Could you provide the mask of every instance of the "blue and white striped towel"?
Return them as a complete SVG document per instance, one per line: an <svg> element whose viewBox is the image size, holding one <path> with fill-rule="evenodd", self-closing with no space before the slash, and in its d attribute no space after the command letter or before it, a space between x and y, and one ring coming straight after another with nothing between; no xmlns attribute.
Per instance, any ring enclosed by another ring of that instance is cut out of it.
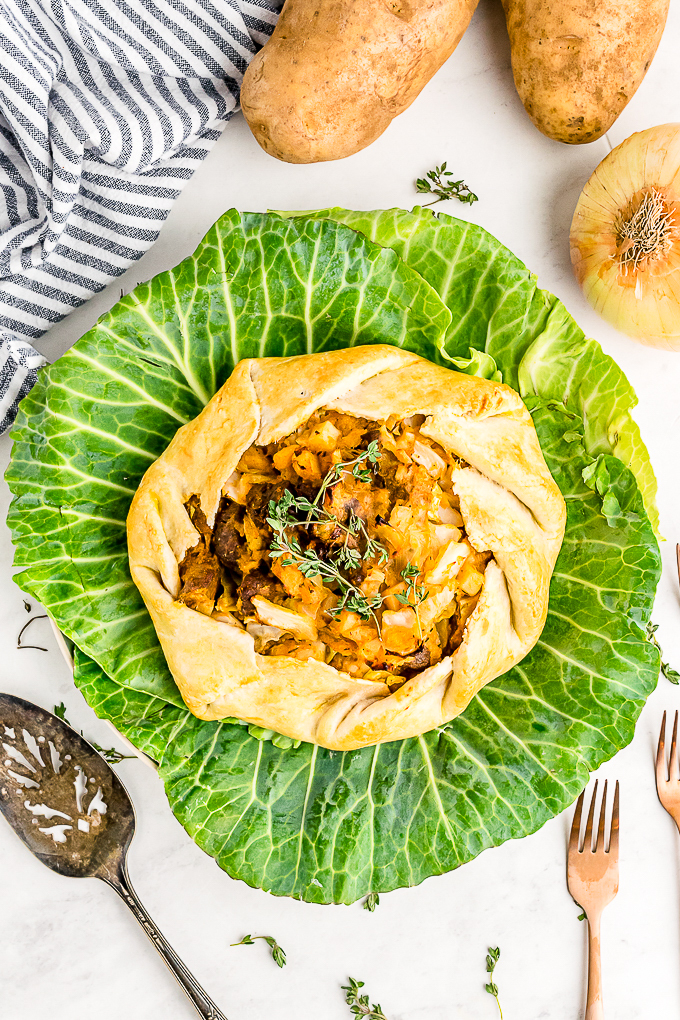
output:
<svg viewBox="0 0 680 1020"><path fill-rule="evenodd" d="M121 273L151 246L180 191L219 136L223 124L236 111L241 80L250 58L270 35L283 0L0 0L0 433L12 423L18 401L30 389L44 360L30 343Z"/></svg>

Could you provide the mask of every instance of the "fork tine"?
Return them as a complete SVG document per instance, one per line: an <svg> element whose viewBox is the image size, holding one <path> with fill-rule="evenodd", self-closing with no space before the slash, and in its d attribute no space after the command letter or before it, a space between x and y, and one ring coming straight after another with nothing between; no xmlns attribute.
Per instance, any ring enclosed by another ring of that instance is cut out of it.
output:
<svg viewBox="0 0 680 1020"><path fill-rule="evenodd" d="M569 854L580 851L580 831L582 811L584 799L585 791L582 791L577 801L575 812L570 833L568 852Z"/></svg>
<svg viewBox="0 0 680 1020"><path fill-rule="evenodd" d="M618 863L619 845L619 780L616 781L612 813L610 836L608 853L611 854L613 863Z"/></svg>
<svg viewBox="0 0 680 1020"><path fill-rule="evenodd" d="M594 814L598 785L598 779L595 783L588 815L584 840L583 849L587 847L592 850L592 834Z"/></svg>
<svg viewBox="0 0 680 1020"><path fill-rule="evenodd" d="M669 769L669 780L677 782L680 778L680 771L678 766L677 745L678 717L678 710L675 714L670 752Z"/></svg>
<svg viewBox="0 0 680 1020"><path fill-rule="evenodd" d="M593 850L596 851L601 847L604 852L605 846L605 825L606 811L607 785L607 780L605 780L603 790L599 821L595 844Z"/></svg>
<svg viewBox="0 0 680 1020"><path fill-rule="evenodd" d="M656 761L656 773L657 787L662 783L666 782L668 777L668 773L666 765L665 754L666 711L664 709L661 726L657 750Z"/></svg>

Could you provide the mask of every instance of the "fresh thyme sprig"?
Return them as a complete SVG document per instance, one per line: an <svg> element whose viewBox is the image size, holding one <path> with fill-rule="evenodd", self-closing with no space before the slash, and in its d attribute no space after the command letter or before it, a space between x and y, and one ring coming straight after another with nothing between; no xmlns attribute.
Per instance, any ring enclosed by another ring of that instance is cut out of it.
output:
<svg viewBox="0 0 680 1020"><path fill-rule="evenodd" d="M680 685L680 674L667 663L661 661L660 673L670 682L675 685ZM647 626L647 639L655 645L662 657L664 656L660 645L655 635L659 625L649 622Z"/></svg>
<svg viewBox="0 0 680 1020"><path fill-rule="evenodd" d="M364 621L374 619L379 635L381 631L380 622L376 614L385 599L380 593L369 597L343 573L358 569L363 561L376 560L379 566L387 562L389 555L385 547L370 536L363 520L351 510L345 525L323 506L324 495L347 471L362 482L371 482L373 475L364 463L375 464L380 458L378 442L373 440L364 451L352 460L334 465L326 475L313 502L286 490L279 501L270 501L267 522L275 533L270 548L271 558L280 558L283 566L296 566L306 578L320 577L322 581L340 589L340 599L336 606L328 611L331 617L336 618L344 611L354 612ZM317 523L331 523L345 532L345 541L334 555L323 560L314 549L302 549L299 539L290 531L299 527L305 528ZM421 571L412 563L408 563L400 573L407 585L406 592L397 594L397 600L415 610L420 641L423 636L418 606L429 596L429 591L417 582ZM362 540L364 548L363 554L356 545L350 545L350 539Z"/></svg>
<svg viewBox="0 0 680 1020"><path fill-rule="evenodd" d="M275 536L270 547L270 557L281 558L283 566L296 566L306 579L320 576L324 583L335 584L340 588L341 598L337 605L328 611L331 616L336 617L344 610L356 612L362 620L369 620L372 616L380 633L380 626L375 611L382 603L382 596L367 597L360 589L341 573L338 565L331 560L322 560L314 550L302 550L298 539L293 535L288 534L285 526L277 528L273 522L274 518L267 518L275 531Z"/></svg>
<svg viewBox="0 0 680 1020"><path fill-rule="evenodd" d="M84 737L95 750L110 764L117 764L126 759L132 759L137 756L132 755L125 755L113 748L105 749L94 741ZM66 706L62 701L59 705L54 706L53 713L68 725L72 726L66 715ZM81 736L84 736L82 729Z"/></svg>
<svg viewBox="0 0 680 1020"><path fill-rule="evenodd" d="M388 1020L379 1004L370 1004L367 994L360 995L360 989L364 987L364 982L357 981L351 977L348 977L349 985L341 987L346 993L346 1002L350 1007L350 1011L354 1016L367 1018L365 1020Z"/></svg>
<svg viewBox="0 0 680 1020"><path fill-rule="evenodd" d="M370 892L366 898L363 903L363 909L373 913L380 902L379 894L375 892Z"/></svg>
<svg viewBox="0 0 680 1020"><path fill-rule="evenodd" d="M265 941L270 948L272 958L279 968L283 968L286 964L286 956L285 952L272 936L260 935L255 936L245 935L241 941L231 945L233 946L248 945L253 945L256 939L261 939Z"/></svg>
<svg viewBox="0 0 680 1020"><path fill-rule="evenodd" d="M418 628L419 637L422 641L423 636L418 606L429 597L429 592L424 585L418 585L417 580L420 575L420 570L414 563L408 562L401 572L401 576L406 582L407 588L405 593L397 593L395 597L401 603L414 609Z"/></svg>
<svg viewBox="0 0 680 1020"><path fill-rule="evenodd" d="M341 595L340 602L328 612L335 618L345 610L355 612L364 620L374 619L379 632L381 628L375 611L382 605L382 595L366 596L361 589L340 571L356 570L363 560L376 559L382 564L389 558L386 548L371 538L362 519L351 511L347 524L343 524L323 506L324 494L349 471L361 482L371 482L373 475L365 463L376 464L380 455L377 441L372 441L364 451L352 460L334 465L326 475L313 502L286 490L278 502L270 501L267 522L275 533L270 548L270 557L281 558L284 566L295 565L306 578L320 576L322 580L338 587ZM332 523L346 532L345 541L334 557L322 560L313 549L303 550L296 536L289 533L290 529L309 526L315 523ZM363 554L349 543L350 538L362 538L365 546Z"/></svg>
<svg viewBox="0 0 680 1020"><path fill-rule="evenodd" d="M40 614L33 617L27 621L21 629L18 635L16 649L32 649L47 652L47 648L41 646L22 644L22 639L25 632L36 620L44 619L48 618L46 614ZM29 604L24 601L25 608ZM29 606L28 612L31 611Z"/></svg>
<svg viewBox="0 0 680 1020"><path fill-rule="evenodd" d="M375 464L380 458L379 443L375 440L369 443L365 451L363 451L353 460L336 464L331 468L325 477L314 501L315 505L322 504L327 489L338 482L344 473L351 469L352 476L365 483L372 481L373 475L369 468L361 465L366 463Z"/></svg>
<svg viewBox="0 0 680 1020"><path fill-rule="evenodd" d="M498 947L494 948L489 947L486 959L486 970L489 975L490 981L485 986L485 991L494 997L499 1011L500 1020L502 1020L503 1016L499 998L499 991L498 987L493 980L494 970L500 956L500 950Z"/></svg>
<svg viewBox="0 0 680 1020"><path fill-rule="evenodd" d="M478 200L478 196L472 192L463 180L451 181L445 179L453 176L452 172L447 170L447 163L445 162L426 173L425 178L415 180L415 184L417 193L432 194L436 196L433 202L425 203L425 207L436 204L441 201L456 198L463 203L471 205Z"/></svg>
<svg viewBox="0 0 680 1020"><path fill-rule="evenodd" d="M387 549L380 543L371 538L362 519L351 510L346 527L347 535L342 551L346 550L348 554L356 554L356 556L350 556L350 562L357 567L361 560L377 559L379 565L384 564L389 558ZM349 538L360 536L364 539L365 549L363 557L357 551L347 545ZM338 556L342 555L342 552Z"/></svg>

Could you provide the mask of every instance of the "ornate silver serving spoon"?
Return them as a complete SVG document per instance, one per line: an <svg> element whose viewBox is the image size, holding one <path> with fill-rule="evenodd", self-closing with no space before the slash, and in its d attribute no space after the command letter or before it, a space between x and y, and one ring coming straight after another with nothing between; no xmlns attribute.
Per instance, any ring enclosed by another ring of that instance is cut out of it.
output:
<svg viewBox="0 0 680 1020"><path fill-rule="evenodd" d="M127 872L126 855L134 833L135 819L133 805L123 785L107 763L82 736L56 716L20 698L0 693L0 810L22 841L43 864L66 877L97 877L113 888L130 909L200 1015L205 1020L226 1020L173 950L144 908L131 885Z"/></svg>

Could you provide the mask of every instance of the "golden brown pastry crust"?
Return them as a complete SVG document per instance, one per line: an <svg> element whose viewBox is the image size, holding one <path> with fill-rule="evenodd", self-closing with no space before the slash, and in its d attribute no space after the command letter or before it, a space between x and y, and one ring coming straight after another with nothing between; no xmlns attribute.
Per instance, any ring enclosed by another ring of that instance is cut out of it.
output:
<svg viewBox="0 0 680 1020"><path fill-rule="evenodd" d="M563 539L565 503L545 464L530 415L516 392L505 385L453 372L393 346L377 345L290 358L244 360L196 419L180 429L165 452L146 473L133 500L128 519L130 570L149 610L172 673L191 712L205 720L233 717L332 749L345 750L421 734L456 717L482 686L509 669L535 645L546 619L550 578ZM467 623L462 644L454 653L415 676L393 693L382 683L355 679L322 662L256 654L252 637L229 621L203 615L176 601L180 588L178 564L199 538L183 504L194 494L212 527L226 481L249 446L270 444L291 433L321 407L375 420L425 414L421 431L468 464L452 475L470 543L479 551L492 551L478 604Z"/></svg>

